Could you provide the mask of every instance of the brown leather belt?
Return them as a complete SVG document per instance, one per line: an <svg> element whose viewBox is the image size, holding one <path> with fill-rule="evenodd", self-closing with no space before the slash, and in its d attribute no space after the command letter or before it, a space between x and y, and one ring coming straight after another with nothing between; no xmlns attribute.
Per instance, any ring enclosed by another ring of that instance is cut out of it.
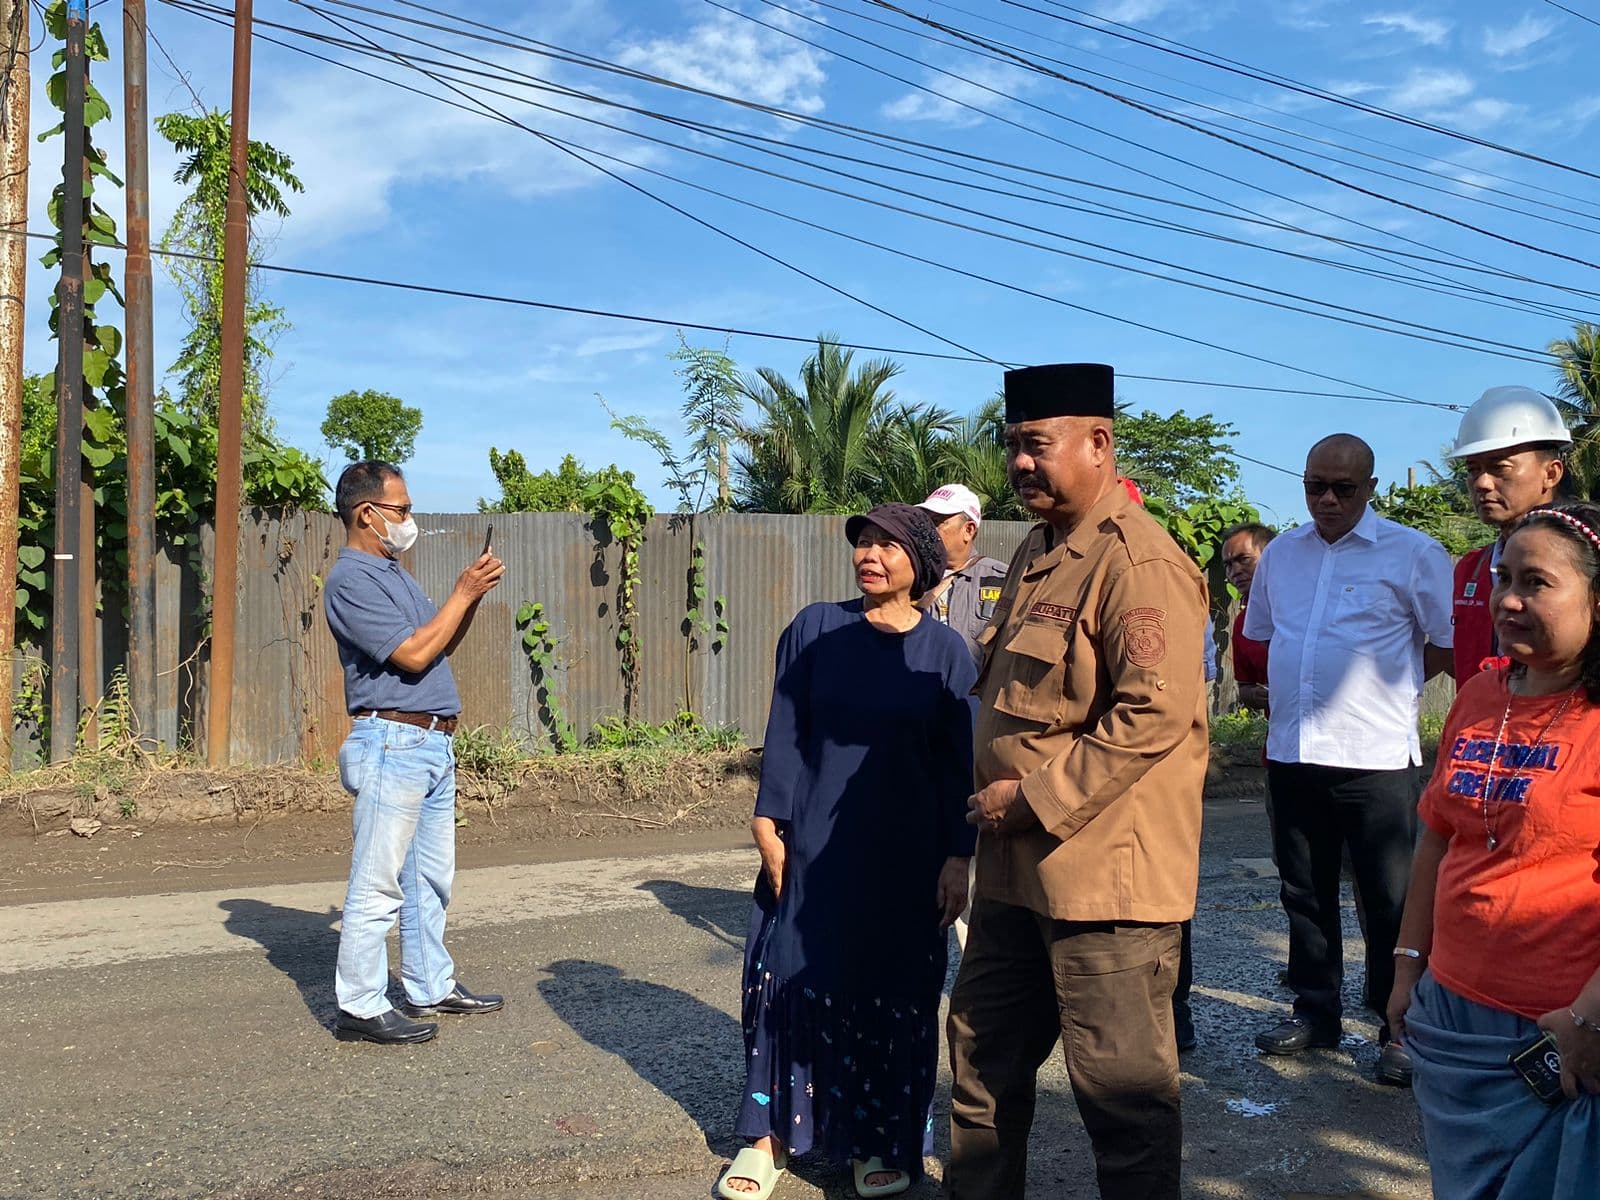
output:
<svg viewBox="0 0 1600 1200"><path fill-rule="evenodd" d="M455 734L458 724L458 717L439 717L432 714L391 710L374 710L365 714L377 718L406 724L450 735Z"/></svg>

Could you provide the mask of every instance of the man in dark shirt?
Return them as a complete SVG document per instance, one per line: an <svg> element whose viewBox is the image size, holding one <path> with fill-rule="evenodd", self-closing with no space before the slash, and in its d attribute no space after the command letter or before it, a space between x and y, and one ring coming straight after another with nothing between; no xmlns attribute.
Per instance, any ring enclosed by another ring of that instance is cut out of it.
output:
<svg viewBox="0 0 1600 1200"><path fill-rule="evenodd" d="M352 731L338 752L341 784L355 796L352 867L343 911L335 984L338 1008L334 1034L341 1040L397 1044L427 1041L438 1026L406 1019L442 1013L467 1014L495 1011L504 1005L501 996L474 995L460 983L442 939L455 866L455 760L452 741L461 704L447 658L467 632L482 596L498 584L505 567L488 549L462 573L444 606L437 609L397 559L418 537L402 472L387 463L362 462L345 469L336 487L336 503L348 537L324 588L325 612L344 668L347 709L354 718ZM388 1001L387 935L399 918L405 1016Z"/></svg>

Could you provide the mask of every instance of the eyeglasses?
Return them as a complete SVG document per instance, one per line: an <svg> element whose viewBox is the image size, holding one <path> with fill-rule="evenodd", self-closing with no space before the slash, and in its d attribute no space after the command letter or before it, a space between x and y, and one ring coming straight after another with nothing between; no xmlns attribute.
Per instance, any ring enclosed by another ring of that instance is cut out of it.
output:
<svg viewBox="0 0 1600 1200"><path fill-rule="evenodd" d="M398 514L401 520L407 519L411 514L413 510L413 506L409 504L403 505L395 505L372 501L368 501L371 506L392 511Z"/></svg>
<svg viewBox="0 0 1600 1200"><path fill-rule="evenodd" d="M1313 498L1320 497L1331 489L1338 499L1350 499L1361 490L1362 484L1346 480L1333 482L1321 480L1303 479L1305 494Z"/></svg>

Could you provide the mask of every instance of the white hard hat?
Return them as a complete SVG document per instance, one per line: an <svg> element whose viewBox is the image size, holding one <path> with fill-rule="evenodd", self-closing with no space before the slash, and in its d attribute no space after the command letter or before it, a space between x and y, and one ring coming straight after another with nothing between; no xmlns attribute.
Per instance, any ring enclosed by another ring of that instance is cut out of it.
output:
<svg viewBox="0 0 1600 1200"><path fill-rule="evenodd" d="M1450 458L1460 458L1532 443L1571 443L1572 436L1554 404L1544 395L1530 388L1519 386L1501 386L1488 389L1462 417Z"/></svg>
<svg viewBox="0 0 1600 1200"><path fill-rule="evenodd" d="M950 516L959 513L964 515L976 525L981 523L981 500L971 489L959 484L948 484L938 488L917 506L937 516Z"/></svg>

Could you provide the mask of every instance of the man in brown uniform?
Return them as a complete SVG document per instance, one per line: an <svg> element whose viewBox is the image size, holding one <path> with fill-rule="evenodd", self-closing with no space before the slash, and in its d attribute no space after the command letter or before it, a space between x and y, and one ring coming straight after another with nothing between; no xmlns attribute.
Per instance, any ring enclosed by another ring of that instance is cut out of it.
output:
<svg viewBox="0 0 1600 1200"><path fill-rule="evenodd" d="M1112 368L1097 364L1069 364L1013 370L1005 375L1007 456L1012 485L1041 521L1014 556L985 646L976 737L976 786L968 818L981 829L969 938L951 1001L948 1026L953 1072L952 1141L945 1193L956 1200L1010 1200L1025 1194L1027 1140L1034 1112L1036 1073L1059 1038L1064 1041L1068 1075L1095 1153L1101 1195L1109 1200L1178 1200L1182 1133L1171 999L1178 968L1181 923L1194 913L1203 786L1208 751L1201 645L1208 596L1198 569L1119 483L1114 459Z"/></svg>

